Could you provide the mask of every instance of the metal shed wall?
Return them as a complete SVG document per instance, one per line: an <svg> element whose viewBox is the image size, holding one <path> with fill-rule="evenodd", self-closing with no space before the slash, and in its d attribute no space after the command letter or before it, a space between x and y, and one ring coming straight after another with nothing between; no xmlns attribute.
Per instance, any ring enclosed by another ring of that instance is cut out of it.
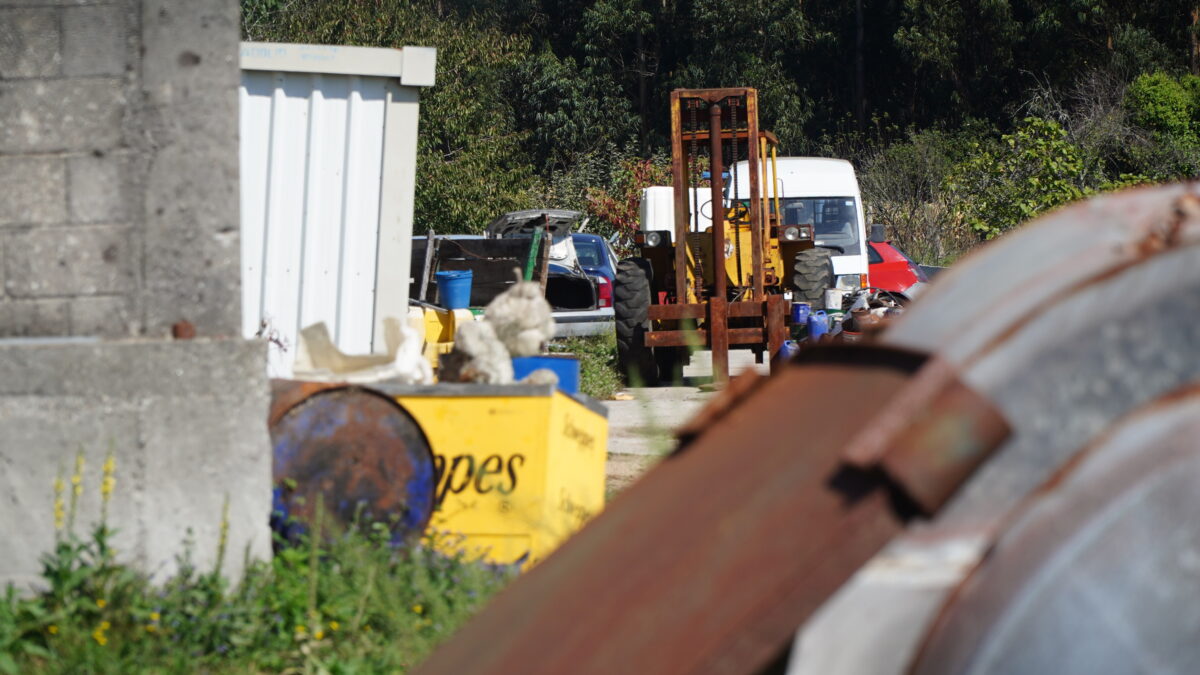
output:
<svg viewBox="0 0 1200 675"><path fill-rule="evenodd" d="M348 354L383 351L381 323L386 316L404 317L407 306L409 255L411 243L419 86L433 84L433 50L419 47L400 50L257 43L243 43L240 100L243 335L272 337L269 370L273 376L290 376L298 332L304 326L324 321L335 344Z"/></svg>

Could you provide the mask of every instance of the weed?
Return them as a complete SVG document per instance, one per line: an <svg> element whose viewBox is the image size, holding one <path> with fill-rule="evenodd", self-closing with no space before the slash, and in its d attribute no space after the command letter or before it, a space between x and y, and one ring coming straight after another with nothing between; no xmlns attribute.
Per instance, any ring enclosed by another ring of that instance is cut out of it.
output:
<svg viewBox="0 0 1200 675"><path fill-rule="evenodd" d="M600 336L590 337L573 337L555 341L551 346L552 351L572 353L580 358L581 377L580 387L582 392L595 399L608 400L623 387L616 362L616 344L614 332Z"/></svg>
<svg viewBox="0 0 1200 675"><path fill-rule="evenodd" d="M242 581L234 587L220 574L228 525L227 505L223 510L218 559L212 570L199 571L189 556L195 542L185 545L174 576L161 583L117 561L111 543L114 532L103 518L86 539L70 530L84 463L80 455L73 477L69 512L63 503L66 484L60 476L54 482L56 545L43 559L43 588L25 596L10 585L0 599L0 673L246 672L398 672L416 664L510 579L511 571L440 554L428 540L402 549L393 545L391 533L383 523L362 523L339 533L323 532L320 524L293 543L281 542L273 561L248 563ZM116 484L116 465L110 452L101 488L105 506Z"/></svg>

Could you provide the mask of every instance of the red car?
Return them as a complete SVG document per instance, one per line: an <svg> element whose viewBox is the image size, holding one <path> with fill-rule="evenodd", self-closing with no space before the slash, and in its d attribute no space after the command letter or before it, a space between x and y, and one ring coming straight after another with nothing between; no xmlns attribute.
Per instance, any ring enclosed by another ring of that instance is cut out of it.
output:
<svg viewBox="0 0 1200 675"><path fill-rule="evenodd" d="M902 295L906 300L910 300L923 289L929 278L922 268L889 242L885 241L869 241L868 248L869 276L872 287Z"/></svg>

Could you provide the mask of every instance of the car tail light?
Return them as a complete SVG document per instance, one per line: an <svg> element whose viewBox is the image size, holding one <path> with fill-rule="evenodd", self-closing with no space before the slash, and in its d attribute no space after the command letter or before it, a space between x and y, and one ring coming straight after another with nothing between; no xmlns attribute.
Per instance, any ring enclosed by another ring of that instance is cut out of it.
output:
<svg viewBox="0 0 1200 675"><path fill-rule="evenodd" d="M612 284L604 277L600 276L594 278L596 282L598 301L598 308L613 307L613 301Z"/></svg>

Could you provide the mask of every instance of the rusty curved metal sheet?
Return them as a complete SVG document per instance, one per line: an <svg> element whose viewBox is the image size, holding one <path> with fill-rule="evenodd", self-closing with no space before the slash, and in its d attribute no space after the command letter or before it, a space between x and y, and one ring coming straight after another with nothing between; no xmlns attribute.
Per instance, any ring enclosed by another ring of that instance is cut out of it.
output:
<svg viewBox="0 0 1200 675"><path fill-rule="evenodd" d="M910 337L921 332L943 348L937 361L954 352L961 382L993 403L1013 428L1012 434L929 522L905 532L798 637L793 674L826 673L835 661L843 672L885 675L906 669L904 655L936 613L940 599L962 579L968 558L985 556L988 542L1007 526L1007 515L1119 418L1200 378L1200 256L1196 239L1195 186L1147 188L1108 196L1060 210L981 250L933 288L952 280L954 287L926 297L940 298L941 305L917 304L894 329ZM1008 276L1019 290L992 314L985 301L1005 291ZM825 648L833 628L857 622L864 629L842 633L833 647ZM880 423L905 409L902 404L890 407L870 425L878 436ZM884 602L906 605L885 617L877 608ZM961 560L949 572L944 560L948 550ZM1023 270L1024 248L1034 260L1033 271ZM976 317L979 321L960 326L959 317ZM1065 246L1071 237L1086 237L1072 248ZM883 342L893 342L897 333L888 331ZM1096 240L1086 238L1097 223Z"/></svg>
<svg viewBox="0 0 1200 675"><path fill-rule="evenodd" d="M379 521L389 523L396 541L419 535L426 529L434 508L434 458L428 441L416 421L391 398L363 387L310 383L276 381L270 427L273 449L273 473L276 486L276 508L303 523L311 523L320 494L326 514L345 527L358 518L365 522Z"/></svg>
<svg viewBox="0 0 1200 675"><path fill-rule="evenodd" d="M1098 444L1085 450L1030 499L941 614L913 671L919 675L1007 673L1087 674L1153 672L1193 673L1200 670L1200 587L1196 582L1200 567L1200 492L1200 387L1192 387L1152 403L1110 431Z"/></svg>

